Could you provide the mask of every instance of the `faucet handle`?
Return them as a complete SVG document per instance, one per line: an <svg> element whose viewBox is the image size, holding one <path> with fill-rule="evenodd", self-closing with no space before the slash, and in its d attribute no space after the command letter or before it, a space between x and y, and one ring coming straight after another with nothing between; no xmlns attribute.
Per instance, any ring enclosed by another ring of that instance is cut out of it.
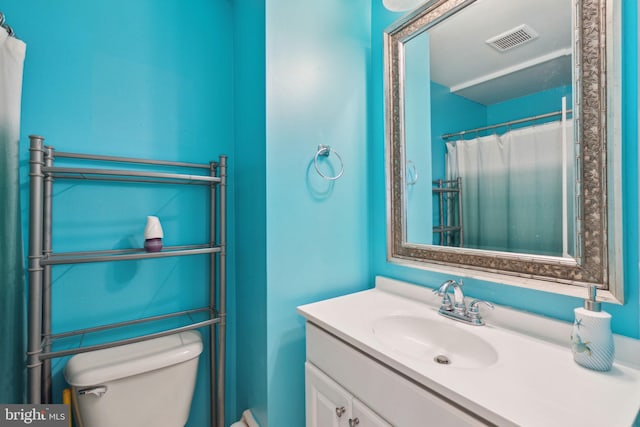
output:
<svg viewBox="0 0 640 427"><path fill-rule="evenodd" d="M448 311L452 310L453 306L449 294L445 292L443 292L442 287L441 288L432 290L432 293L437 295L438 296L442 297L441 304L441 309L444 310Z"/></svg>
<svg viewBox="0 0 640 427"><path fill-rule="evenodd" d="M493 304L487 301L476 299L475 299L470 303L469 308L469 312L474 313L479 313L479 312L478 308L479 304L484 304L491 309L495 308Z"/></svg>
<svg viewBox="0 0 640 427"><path fill-rule="evenodd" d="M482 300L474 299L470 304L468 308L468 316L472 323L479 325L485 324L480 315L478 306L481 304L484 304L491 309L494 309L494 305L487 301Z"/></svg>

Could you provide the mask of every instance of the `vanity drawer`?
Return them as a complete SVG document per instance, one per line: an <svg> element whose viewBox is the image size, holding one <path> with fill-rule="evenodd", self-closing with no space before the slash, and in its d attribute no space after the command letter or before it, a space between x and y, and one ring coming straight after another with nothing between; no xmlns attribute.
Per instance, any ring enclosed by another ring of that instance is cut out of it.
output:
<svg viewBox="0 0 640 427"><path fill-rule="evenodd" d="M389 421L395 426L401 427L430 426L447 427L480 426L495 425L486 421L417 385L401 375L378 362L311 323L307 322L306 332L307 360L313 364L381 416Z"/></svg>

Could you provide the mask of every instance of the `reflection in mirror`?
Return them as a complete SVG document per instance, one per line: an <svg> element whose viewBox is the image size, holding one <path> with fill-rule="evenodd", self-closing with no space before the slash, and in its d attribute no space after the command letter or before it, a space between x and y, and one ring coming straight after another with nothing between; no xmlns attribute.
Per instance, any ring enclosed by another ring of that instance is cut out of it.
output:
<svg viewBox="0 0 640 427"><path fill-rule="evenodd" d="M413 171L426 178L411 185L411 178L407 181L406 204L407 242L479 249L566 257L575 256L575 192L573 126L570 109L573 102L572 73L571 0L542 0L534 2L515 2L508 0L482 0L475 3L406 42L404 46L404 88L405 156Z"/></svg>
<svg viewBox="0 0 640 427"><path fill-rule="evenodd" d="M621 233L612 218L619 212L619 168L606 169L619 158L619 141L606 136L617 135L607 106L620 98L607 98L607 88L616 87L620 77L604 70L614 70L616 58L604 57L607 27L612 21L600 0L432 0L398 21L385 32L385 101L388 174L388 254L392 261L414 265L418 262L447 268L483 270L495 274L525 277L530 284L538 280L581 286L595 284L622 300L620 265Z"/></svg>

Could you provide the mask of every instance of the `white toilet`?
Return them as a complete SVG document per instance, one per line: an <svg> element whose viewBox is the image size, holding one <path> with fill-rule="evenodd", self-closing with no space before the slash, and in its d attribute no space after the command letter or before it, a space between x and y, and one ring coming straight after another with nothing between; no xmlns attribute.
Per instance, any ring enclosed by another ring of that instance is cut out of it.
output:
<svg viewBox="0 0 640 427"><path fill-rule="evenodd" d="M73 399L77 409L77 424L81 427L139 427L143 426L166 427L183 427L187 422L196 380L198 359L203 347L200 334L194 330L132 344L74 355L68 362L64 370L65 379L72 387Z"/></svg>

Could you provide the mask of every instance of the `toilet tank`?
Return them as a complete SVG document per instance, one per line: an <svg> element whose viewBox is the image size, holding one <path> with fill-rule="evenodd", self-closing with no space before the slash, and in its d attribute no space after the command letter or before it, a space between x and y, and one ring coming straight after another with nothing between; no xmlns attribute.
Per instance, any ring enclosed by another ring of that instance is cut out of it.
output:
<svg viewBox="0 0 640 427"><path fill-rule="evenodd" d="M203 347L200 334L194 330L132 344L74 355L68 362L64 370L65 379L72 387L73 402L77 409L78 426L83 427L139 427L143 426L166 427L183 427L188 419L196 378L198 359Z"/></svg>

